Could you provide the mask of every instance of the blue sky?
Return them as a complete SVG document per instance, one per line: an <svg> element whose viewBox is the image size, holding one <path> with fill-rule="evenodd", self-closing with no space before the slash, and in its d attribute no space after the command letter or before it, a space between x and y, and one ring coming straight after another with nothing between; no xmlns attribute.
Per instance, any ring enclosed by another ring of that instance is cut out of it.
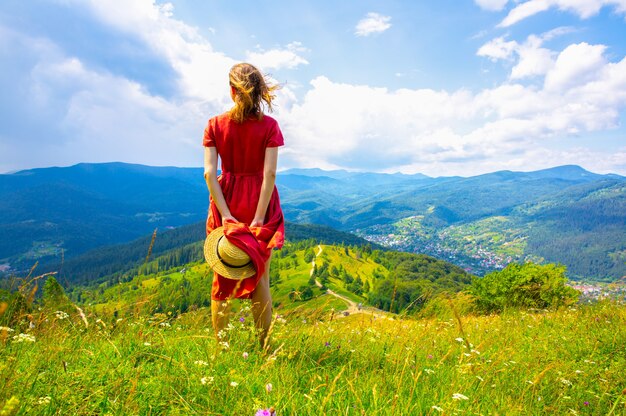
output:
<svg viewBox="0 0 626 416"><path fill-rule="evenodd" d="M153 165L202 166L201 135L208 118L229 108L227 73L231 65L242 60L255 64L282 85L275 114L287 139L279 159L280 168L314 167L387 172L424 173L431 176L472 175L504 169L527 171L565 164L577 164L597 173L626 173L626 0L495 0L414 2L410 1L191 1L156 2L148 0L3 0L0 11L0 172L47 166L63 166L83 162L120 161Z"/></svg>

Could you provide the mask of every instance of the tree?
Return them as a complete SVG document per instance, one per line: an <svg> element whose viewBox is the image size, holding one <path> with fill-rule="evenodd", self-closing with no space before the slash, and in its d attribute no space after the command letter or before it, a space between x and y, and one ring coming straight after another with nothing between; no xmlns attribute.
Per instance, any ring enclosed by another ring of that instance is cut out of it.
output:
<svg viewBox="0 0 626 416"><path fill-rule="evenodd" d="M566 266L553 264L539 265L530 262L523 264L510 263L504 270L490 273L482 278L474 278L470 291L476 298L477 306L487 312L500 311L508 307L539 308L556 307L576 303L580 293L574 289L566 285L567 280L565 276Z"/></svg>
<svg viewBox="0 0 626 416"><path fill-rule="evenodd" d="M57 307L65 305L68 301L68 299L64 292L62 287L54 277L49 276L46 281L43 288L43 301L46 306Z"/></svg>

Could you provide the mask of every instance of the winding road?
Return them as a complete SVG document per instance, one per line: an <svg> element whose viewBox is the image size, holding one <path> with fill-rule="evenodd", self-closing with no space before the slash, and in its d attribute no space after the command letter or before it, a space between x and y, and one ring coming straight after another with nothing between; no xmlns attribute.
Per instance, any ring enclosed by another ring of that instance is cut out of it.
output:
<svg viewBox="0 0 626 416"><path fill-rule="evenodd" d="M347 309L341 312L339 315L341 317L359 313L370 312L375 317L380 317L390 319L385 312L376 308L370 306L366 307L356 303L350 299L331 290L327 289L326 293L344 301L347 305ZM315 258L311 262L310 276L312 277L315 269L316 260L321 254L323 250L322 246L318 245L318 250L315 254ZM315 285L321 288L322 284L319 280L315 279Z"/></svg>

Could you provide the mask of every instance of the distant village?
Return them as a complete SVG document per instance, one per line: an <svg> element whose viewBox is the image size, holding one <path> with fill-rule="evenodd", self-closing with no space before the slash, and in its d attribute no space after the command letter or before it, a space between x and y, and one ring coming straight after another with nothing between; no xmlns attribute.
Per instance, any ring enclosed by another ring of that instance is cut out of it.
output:
<svg viewBox="0 0 626 416"><path fill-rule="evenodd" d="M401 234L389 233L371 234L357 233L362 237L374 243L397 250L426 254L452 263L464 268L468 272L479 276L495 270L501 270L511 262L528 260L496 254L478 245L471 254L467 254L458 249L446 246L436 239L425 241ZM626 301L626 275L617 283L605 283L599 282L589 283L571 282L570 286L581 292L580 302L596 301L604 299L614 299Z"/></svg>

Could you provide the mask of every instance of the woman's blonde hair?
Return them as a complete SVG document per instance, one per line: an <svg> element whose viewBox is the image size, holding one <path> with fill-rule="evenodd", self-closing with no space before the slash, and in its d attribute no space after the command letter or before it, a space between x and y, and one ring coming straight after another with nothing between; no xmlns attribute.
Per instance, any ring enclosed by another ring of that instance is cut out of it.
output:
<svg viewBox="0 0 626 416"><path fill-rule="evenodd" d="M229 80L230 84L235 90L234 99L235 105L229 112L230 118L236 122L240 123L253 116L260 120L263 116L263 107L267 108L269 112L273 112L272 102L275 98L273 92L279 88L279 86L270 84L262 73L257 68L250 64L246 63L240 63L233 66L229 73Z"/></svg>

